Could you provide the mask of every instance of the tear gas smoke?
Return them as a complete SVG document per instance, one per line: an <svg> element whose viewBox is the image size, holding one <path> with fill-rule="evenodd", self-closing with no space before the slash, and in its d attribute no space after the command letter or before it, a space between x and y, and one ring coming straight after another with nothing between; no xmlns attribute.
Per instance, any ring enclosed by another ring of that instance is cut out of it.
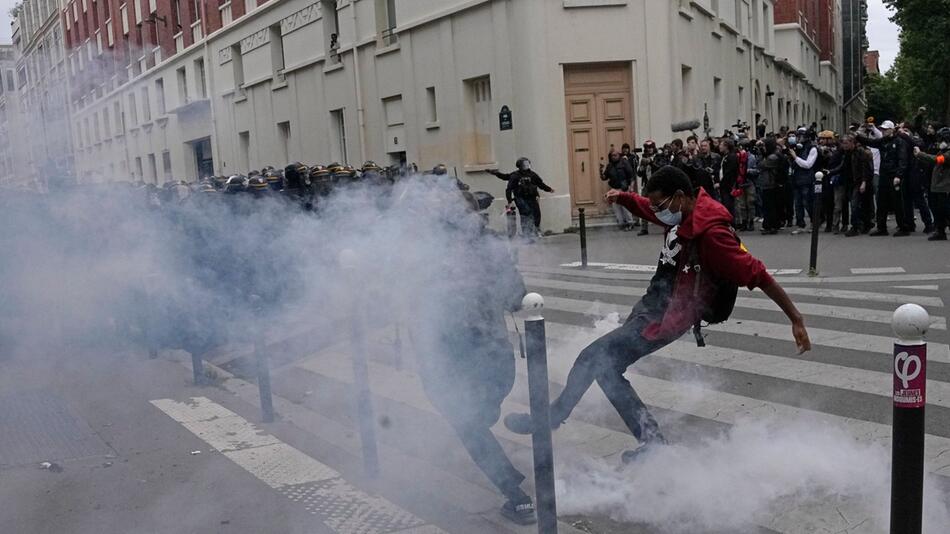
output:
<svg viewBox="0 0 950 534"><path fill-rule="evenodd" d="M558 513L607 516L616 521L645 524L673 534L744 532L759 524L783 532L814 532L834 524L853 532L887 533L890 492L890 449L878 443L863 443L845 430L803 416L798 420L742 419L726 431L692 442L657 448L627 467L618 469L617 460L558 455ZM564 362L597 337L619 326L622 319L617 313L599 314L596 302L588 315L594 316L594 328L588 335L548 343L552 359ZM925 533L942 533L950 522L950 509L941 491L929 479L925 494ZM674 377L673 382L699 384L701 376ZM611 410L600 394L596 409ZM707 391L717 388L707 382L701 384ZM688 402L706 402L701 398L689 397Z"/></svg>

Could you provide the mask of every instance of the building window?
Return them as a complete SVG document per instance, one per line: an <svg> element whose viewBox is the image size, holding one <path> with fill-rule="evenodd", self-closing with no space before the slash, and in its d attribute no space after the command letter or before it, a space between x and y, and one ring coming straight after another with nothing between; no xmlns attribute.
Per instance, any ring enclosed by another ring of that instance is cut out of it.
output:
<svg viewBox="0 0 950 534"><path fill-rule="evenodd" d="M742 122L741 117L743 117L745 113L745 95L743 86L738 86L738 114L739 120L736 122Z"/></svg>
<svg viewBox="0 0 950 534"><path fill-rule="evenodd" d="M162 154L163 176L165 181L170 181L173 179L171 158L169 150L164 150Z"/></svg>
<svg viewBox="0 0 950 534"><path fill-rule="evenodd" d="M427 120L427 124L438 124L438 111L435 86L426 88Z"/></svg>
<svg viewBox="0 0 950 534"><path fill-rule="evenodd" d="M196 77L196 84L197 94L199 98L207 98L206 82L206 78L204 62L203 58L198 58L194 62Z"/></svg>
<svg viewBox="0 0 950 534"><path fill-rule="evenodd" d="M15 91L15 79L14 72L11 68L6 70L6 75L5 79L8 92L9 91Z"/></svg>
<svg viewBox="0 0 950 534"><path fill-rule="evenodd" d="M133 127L137 126L138 122L138 117L136 101L135 94L130 92L128 95L128 99L129 115L130 122Z"/></svg>
<svg viewBox="0 0 950 534"><path fill-rule="evenodd" d="M467 128L471 133L468 137L465 148L465 160L467 165L478 165L494 163L493 145L491 132L493 123L492 116L492 104L491 85L489 76L486 76L465 81Z"/></svg>
<svg viewBox="0 0 950 534"><path fill-rule="evenodd" d="M144 181L144 174L142 161L142 157L135 157L135 169L137 173L137 177L139 181Z"/></svg>
<svg viewBox="0 0 950 534"><path fill-rule="evenodd" d="M158 78L155 82L155 90L158 114L162 116L166 114L166 106L164 90L164 85L163 78Z"/></svg>
<svg viewBox="0 0 950 534"><path fill-rule="evenodd" d="M243 60L239 44L231 45L232 68L234 83L235 93L239 95L244 95L244 90L243 85L244 81Z"/></svg>
<svg viewBox="0 0 950 534"><path fill-rule="evenodd" d="M147 122L151 121L151 105L150 101L149 88L146 86L141 89L142 98L143 114L143 122Z"/></svg>
<svg viewBox="0 0 950 534"><path fill-rule="evenodd" d="M376 15L377 29L381 42L385 46L389 46L397 43L397 35L394 31L396 27L396 17L395 0L376 0Z"/></svg>
<svg viewBox="0 0 950 534"><path fill-rule="evenodd" d="M153 183L158 184L158 176L157 171L156 158L154 153L150 153L148 156L149 173L149 177Z"/></svg>
<svg viewBox="0 0 950 534"><path fill-rule="evenodd" d="M239 147L240 152L239 156L243 165L243 168L238 170L242 172L247 172L250 167L250 160L249 156L250 146L250 135L249 131L244 131L239 133Z"/></svg>
<svg viewBox="0 0 950 534"><path fill-rule="evenodd" d="M340 162L347 162L346 130L344 108L330 111L330 124L331 128L330 143L330 156L332 160Z"/></svg>
<svg viewBox="0 0 950 534"><path fill-rule="evenodd" d="M105 107L102 111L102 121L104 133L105 138L111 138L111 123L109 113L109 109Z"/></svg>
<svg viewBox="0 0 950 534"><path fill-rule="evenodd" d="M249 13L250 12L257 6L257 4L256 0L244 0L245 9L245 13Z"/></svg>
<svg viewBox="0 0 950 534"><path fill-rule="evenodd" d="M116 132L120 135L124 132L122 120L122 116L121 105L117 100L114 104L113 108L115 124L115 128Z"/></svg>
<svg viewBox="0 0 950 534"><path fill-rule="evenodd" d="M184 66L177 69L176 73L177 77L179 101L181 105L187 104L189 100L187 82L186 68Z"/></svg>
<svg viewBox="0 0 950 534"><path fill-rule="evenodd" d="M340 63L339 50L340 46L339 39L339 25L337 7L337 0L323 0L321 5L323 14L324 34L326 37L326 47L325 51L330 63Z"/></svg>
<svg viewBox="0 0 950 534"><path fill-rule="evenodd" d="M681 65L681 110L682 118L685 119L692 117L694 105L694 99L692 91L692 67L685 65Z"/></svg>
<svg viewBox="0 0 950 534"><path fill-rule="evenodd" d="M270 45L272 69L274 80L283 81L283 70L285 66L285 59L282 38L279 23L269 27L270 37Z"/></svg>
<svg viewBox="0 0 950 534"><path fill-rule="evenodd" d="M290 161L290 154L289 147L291 140L291 133L290 122L289 121L277 123L278 136L282 157L281 161Z"/></svg>

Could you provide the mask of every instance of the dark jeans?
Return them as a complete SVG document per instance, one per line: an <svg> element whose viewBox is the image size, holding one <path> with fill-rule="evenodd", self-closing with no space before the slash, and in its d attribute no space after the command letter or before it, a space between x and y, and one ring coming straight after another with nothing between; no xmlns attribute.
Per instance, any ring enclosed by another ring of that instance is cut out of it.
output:
<svg viewBox="0 0 950 534"><path fill-rule="evenodd" d="M877 206L876 221L878 230L887 230L887 217L890 211L894 212L898 230L904 230L911 231L913 228L908 220L903 199L903 194L904 188L895 188L893 184L894 177L881 175L880 180L880 184L876 192L876 202Z"/></svg>
<svg viewBox="0 0 950 534"><path fill-rule="evenodd" d="M781 188L773 188L769 189L763 189L763 229L768 230L777 230L781 228L783 221L782 215L783 213L783 197L784 193Z"/></svg>
<svg viewBox="0 0 950 534"><path fill-rule="evenodd" d="M731 195L731 188L727 191L720 189L721 202L727 209L732 216L735 217L735 198Z"/></svg>
<svg viewBox="0 0 950 534"><path fill-rule="evenodd" d="M874 202L872 189L869 184L866 188L865 193L861 193L858 186L853 189L851 197L851 227L857 230L869 230L873 225L874 208L873 203Z"/></svg>
<svg viewBox="0 0 950 534"><path fill-rule="evenodd" d="M818 224L813 217L814 197L813 184L807 184L803 185L795 185L794 190L795 216L795 224L803 229L805 226L805 213L807 212L809 219L814 224Z"/></svg>
<svg viewBox="0 0 950 534"><path fill-rule="evenodd" d="M660 341L648 341L642 335L642 330L653 320L638 310L638 304L623 325L594 341L580 353L568 376L564 390L553 402L551 408L551 421L556 424L566 420L593 382L597 382L626 425L637 439L642 442L649 441L658 434L658 425L623 374L627 368L643 357L672 342L676 338Z"/></svg>
<svg viewBox="0 0 950 534"><path fill-rule="evenodd" d="M950 198L950 193L936 193L930 192L930 204L933 210L935 228L938 234L946 234L947 228L950 224Z"/></svg>
<svg viewBox="0 0 950 534"><path fill-rule="evenodd" d="M794 209L795 187L793 183L790 181L783 186L784 198L783 210L784 220L788 226L792 226L794 215Z"/></svg>
<svg viewBox="0 0 950 534"><path fill-rule="evenodd" d="M921 221L925 227L929 227L933 225L933 218L930 207L927 200L927 193L925 189L914 184L910 184L908 191L903 198L903 202L904 212L907 218L908 224L911 228L915 228L914 217L914 209L916 208L920 215Z"/></svg>
<svg viewBox="0 0 950 534"><path fill-rule="evenodd" d="M467 451L475 463L508 500L518 501L525 495L520 486L525 477L512 463L500 444L488 426L471 421L467 421L454 418L448 418Z"/></svg>
<svg viewBox="0 0 950 534"><path fill-rule="evenodd" d="M521 218L522 236L531 236L535 235L540 227L541 219L541 214L538 197L526 198L518 197L514 197L515 203Z"/></svg>

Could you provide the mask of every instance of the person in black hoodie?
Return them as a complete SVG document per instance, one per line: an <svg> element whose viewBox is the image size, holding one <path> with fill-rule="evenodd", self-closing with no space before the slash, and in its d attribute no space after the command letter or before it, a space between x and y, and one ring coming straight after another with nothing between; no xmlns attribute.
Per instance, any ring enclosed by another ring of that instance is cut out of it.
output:
<svg viewBox="0 0 950 534"><path fill-rule="evenodd" d="M608 182L609 188L628 192L635 179L634 171L628 160L622 157L620 153L615 150L611 150L608 156L608 162L601 171L601 179ZM625 208L615 203L612 206L619 228L624 231L631 231L634 227L632 214Z"/></svg>
<svg viewBox="0 0 950 534"><path fill-rule="evenodd" d="M532 170L530 159L521 156L516 162L516 170L511 173L502 173L495 169L486 171L507 182L505 194L509 207L513 203L517 208L521 218L522 236L528 239L540 236L541 212L539 202L539 189L554 194L554 189L548 186L537 173Z"/></svg>
<svg viewBox="0 0 950 534"><path fill-rule="evenodd" d="M735 215L735 197L732 196L732 192L736 184L739 177L740 166L735 141L725 137L720 143L720 154L722 154L720 179L719 186L720 201L726 207L730 214Z"/></svg>

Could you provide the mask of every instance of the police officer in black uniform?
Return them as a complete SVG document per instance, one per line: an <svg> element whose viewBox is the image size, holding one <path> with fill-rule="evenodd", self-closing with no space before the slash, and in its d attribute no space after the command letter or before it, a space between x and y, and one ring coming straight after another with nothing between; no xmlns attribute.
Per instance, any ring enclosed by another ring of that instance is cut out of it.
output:
<svg viewBox="0 0 950 534"><path fill-rule="evenodd" d="M497 169L487 171L500 179L507 181L506 198L509 206L513 203L517 208L521 218L522 232L523 237L530 239L540 235L541 212L539 204L539 189L554 194L554 189L548 186L537 173L532 170L530 159L521 156L516 162L516 171L509 174L499 172Z"/></svg>

